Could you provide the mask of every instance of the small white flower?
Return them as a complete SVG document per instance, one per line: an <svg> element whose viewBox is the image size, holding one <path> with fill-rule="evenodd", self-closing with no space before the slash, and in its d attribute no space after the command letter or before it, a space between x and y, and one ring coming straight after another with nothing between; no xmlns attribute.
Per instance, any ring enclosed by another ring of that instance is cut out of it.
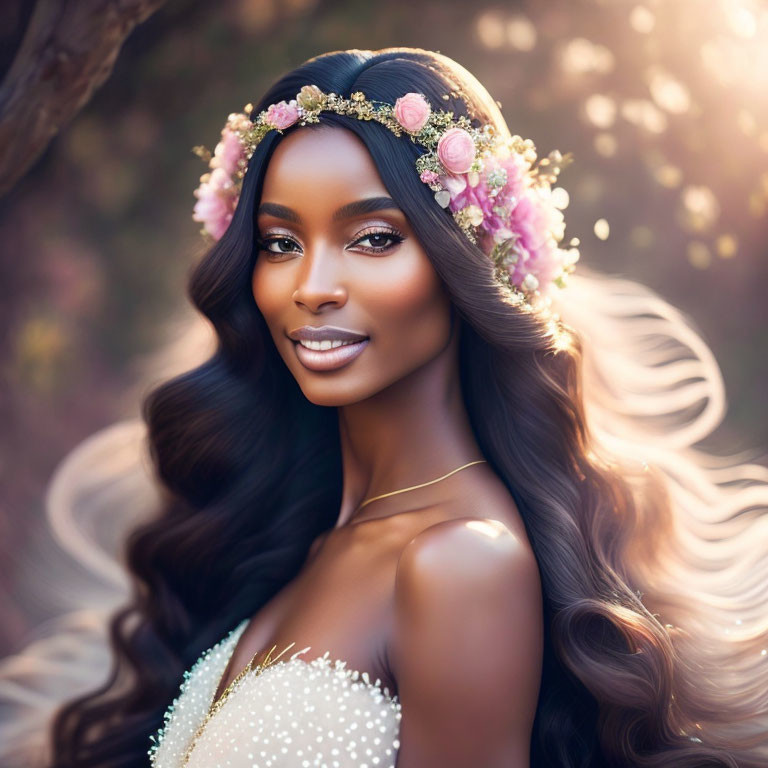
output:
<svg viewBox="0 0 768 768"><path fill-rule="evenodd" d="M465 208L469 222L474 226L479 226L483 223L484 215L482 210L479 206L475 205L470 205Z"/></svg>
<svg viewBox="0 0 768 768"><path fill-rule="evenodd" d="M522 282L522 288L527 291L534 291L539 287L539 282L537 278L532 274L528 272Z"/></svg>

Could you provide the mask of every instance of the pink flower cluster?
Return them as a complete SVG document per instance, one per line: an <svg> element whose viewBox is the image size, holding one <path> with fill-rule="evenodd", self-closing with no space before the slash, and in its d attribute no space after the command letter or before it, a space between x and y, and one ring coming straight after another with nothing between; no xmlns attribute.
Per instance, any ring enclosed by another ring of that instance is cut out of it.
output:
<svg viewBox="0 0 768 768"><path fill-rule="evenodd" d="M204 230L216 240L220 239L230 224L239 196L239 192L234 180L239 161L245 158L244 146L231 126L235 123L249 121L248 117L241 113L232 114L221 133L221 139L215 148L209 165L211 172L204 177L194 194L198 198L193 210L193 220L203 222ZM275 129L284 129L295 123L299 118L298 104L295 99L289 102L283 101L271 105L267 110L266 120Z"/></svg>
<svg viewBox="0 0 768 768"><path fill-rule="evenodd" d="M510 279L516 285L530 289L539 288L544 294L552 280L560 273L566 253L557 246L564 233L565 224L562 211L553 204L549 187L535 186L529 174L530 163L518 153L512 152L505 159L492 155L484 159L482 172L474 174L440 176L440 182L451 194L450 208L454 213L468 206L476 206L483 215L478 232L479 245L488 254L497 243L512 239L514 243L513 254L507 263ZM506 180L495 195L488 179L506 172Z"/></svg>
<svg viewBox="0 0 768 768"><path fill-rule="evenodd" d="M193 220L204 223L203 229L216 240L220 239L230 224L238 199L238 193L233 179L238 167L238 162L244 155L243 147L236 133L231 130L228 123L221 132L221 140L216 146L209 165L211 172L204 177L194 194L198 198L193 210Z"/></svg>
<svg viewBox="0 0 768 768"><path fill-rule="evenodd" d="M474 142L470 134L462 128L455 127L449 129L440 137L436 150L437 156L440 162L447 171L458 174L467 172L475 158L476 150ZM407 131L414 134L418 133L424 128L431 114L431 105L421 93L410 92L396 100L394 108L394 116L398 123ZM434 172L427 171L421 174L421 180L430 183L425 176L433 181Z"/></svg>

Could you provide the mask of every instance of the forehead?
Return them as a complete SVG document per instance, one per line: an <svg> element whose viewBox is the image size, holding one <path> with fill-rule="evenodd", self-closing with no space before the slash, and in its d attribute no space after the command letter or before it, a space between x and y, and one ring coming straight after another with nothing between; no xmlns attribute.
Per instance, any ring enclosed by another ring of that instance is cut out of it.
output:
<svg viewBox="0 0 768 768"><path fill-rule="evenodd" d="M364 143L350 131L336 126L321 125L317 126L304 126L296 128L282 139L271 156L265 175L262 196L263 200L288 202L285 198L296 199L297 195L319 198L329 196L336 202L338 195L388 194L377 168Z"/></svg>

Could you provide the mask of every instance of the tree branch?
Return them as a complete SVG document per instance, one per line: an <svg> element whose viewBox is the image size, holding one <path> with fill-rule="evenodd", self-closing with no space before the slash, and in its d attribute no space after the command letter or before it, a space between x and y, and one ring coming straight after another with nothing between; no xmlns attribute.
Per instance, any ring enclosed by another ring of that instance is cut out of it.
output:
<svg viewBox="0 0 768 768"><path fill-rule="evenodd" d="M6 194L22 177L46 148L51 140L78 112L88 101L93 93L110 75L123 42L134 28L145 20L164 4L166 0L38 0L20 48L0 88L0 196Z"/></svg>

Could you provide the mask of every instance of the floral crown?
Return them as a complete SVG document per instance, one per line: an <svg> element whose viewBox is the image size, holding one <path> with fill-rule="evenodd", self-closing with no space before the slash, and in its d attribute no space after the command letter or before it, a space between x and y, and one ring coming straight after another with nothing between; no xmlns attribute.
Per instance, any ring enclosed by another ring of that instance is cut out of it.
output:
<svg viewBox="0 0 768 768"><path fill-rule="evenodd" d="M202 176L192 219L204 223L202 231L217 240L226 232L236 206L247 165L257 145L271 129L281 133L290 126L319 122L319 112L328 111L382 124L398 136L404 134L428 150L414 162L421 181L429 186L438 205L449 210L464 234L493 260L497 280L508 288L511 301L531 307L542 302L548 304L547 294L551 285L564 287L566 275L572 272L579 257L578 240L573 238L568 249L560 248L565 229L564 218L552 195L551 186L561 170L572 161L572 155L554 151L534 165L537 156L533 141L516 136L501 137L490 123L475 129L468 118L444 110L434 111L423 94L411 92L397 99L394 105L367 99L362 91L355 91L348 100L335 93L325 93L314 85L304 85L293 100L276 102L252 119L253 105L246 105L243 113L230 113L213 154L201 145L192 150L209 164L210 171Z"/></svg>

